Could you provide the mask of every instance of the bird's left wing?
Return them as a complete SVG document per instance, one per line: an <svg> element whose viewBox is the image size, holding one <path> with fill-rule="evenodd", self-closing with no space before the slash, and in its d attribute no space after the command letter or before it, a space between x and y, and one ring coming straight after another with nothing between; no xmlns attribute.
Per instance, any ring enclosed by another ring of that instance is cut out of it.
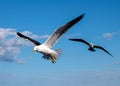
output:
<svg viewBox="0 0 120 86"><path fill-rule="evenodd" d="M18 32L17 31L17 35L20 37L25 38L23 39L28 39L30 41L34 44L37 45L41 45L41 43L37 42L39 41L33 40L33 39L22 34Z"/></svg>
<svg viewBox="0 0 120 86"><path fill-rule="evenodd" d="M75 41L82 42L88 45L89 45L89 43L83 39L70 39L68 40Z"/></svg>
<svg viewBox="0 0 120 86"><path fill-rule="evenodd" d="M101 49L113 57L108 51L103 48L104 47L94 45L95 48L97 48Z"/></svg>
<svg viewBox="0 0 120 86"><path fill-rule="evenodd" d="M66 24L57 29L47 40L44 44L48 46L50 48L54 47L53 46L61 36L63 34L69 29L71 28L69 27L71 27L79 21L84 17L84 14L83 14L78 17L72 20Z"/></svg>

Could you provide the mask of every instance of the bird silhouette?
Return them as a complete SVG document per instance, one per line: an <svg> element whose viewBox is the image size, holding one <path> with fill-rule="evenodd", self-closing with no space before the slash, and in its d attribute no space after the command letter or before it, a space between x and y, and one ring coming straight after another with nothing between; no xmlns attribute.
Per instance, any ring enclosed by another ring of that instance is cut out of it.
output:
<svg viewBox="0 0 120 86"><path fill-rule="evenodd" d="M113 57L108 51L101 46L95 45L92 43L90 43L83 39L70 39L68 40L74 41L81 42L89 46L88 50L94 52L96 51L95 48L101 49L102 50L108 54Z"/></svg>

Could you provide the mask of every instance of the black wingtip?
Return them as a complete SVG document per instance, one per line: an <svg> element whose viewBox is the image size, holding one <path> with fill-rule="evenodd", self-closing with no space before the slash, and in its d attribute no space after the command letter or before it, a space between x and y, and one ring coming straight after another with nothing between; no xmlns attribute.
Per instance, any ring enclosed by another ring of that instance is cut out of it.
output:
<svg viewBox="0 0 120 86"><path fill-rule="evenodd" d="M21 37L24 36L19 32L17 32L17 35Z"/></svg>
<svg viewBox="0 0 120 86"><path fill-rule="evenodd" d="M114 56L110 54L113 58Z"/></svg>
<svg viewBox="0 0 120 86"><path fill-rule="evenodd" d="M115 57L109 53L108 53L111 57Z"/></svg>
<svg viewBox="0 0 120 86"><path fill-rule="evenodd" d="M82 19L85 15L85 13L81 14L78 18L78 19Z"/></svg>
<svg viewBox="0 0 120 86"><path fill-rule="evenodd" d="M67 39L71 41L75 41L79 42L81 40L77 39L73 39L75 38L71 39Z"/></svg>
<svg viewBox="0 0 120 86"><path fill-rule="evenodd" d="M73 41L77 40L75 39L69 39L67 40Z"/></svg>
<svg viewBox="0 0 120 86"><path fill-rule="evenodd" d="M17 32L16 33L18 36L22 34L21 33Z"/></svg>
<svg viewBox="0 0 120 86"><path fill-rule="evenodd" d="M67 39L70 40L72 39Z"/></svg>
<svg viewBox="0 0 120 86"><path fill-rule="evenodd" d="M70 40L74 40L72 39L67 39Z"/></svg>
<svg viewBox="0 0 120 86"><path fill-rule="evenodd" d="M81 19L85 16L85 13L84 13L79 16Z"/></svg>
<svg viewBox="0 0 120 86"><path fill-rule="evenodd" d="M19 32L15 32L18 34L16 35L21 35L21 33Z"/></svg>
<svg viewBox="0 0 120 86"><path fill-rule="evenodd" d="M84 17L85 15L85 13L82 13L84 14L80 15Z"/></svg>

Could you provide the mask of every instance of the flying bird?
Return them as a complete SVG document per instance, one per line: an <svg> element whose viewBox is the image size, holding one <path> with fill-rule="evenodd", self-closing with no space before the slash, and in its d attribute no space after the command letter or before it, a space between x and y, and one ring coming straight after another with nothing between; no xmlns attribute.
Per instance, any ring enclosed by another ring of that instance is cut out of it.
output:
<svg viewBox="0 0 120 86"><path fill-rule="evenodd" d="M43 54L43 58L49 60L51 60L52 63L55 63L57 59L57 58L61 56L61 50L59 49L55 50L51 49L62 35L66 32L74 25L81 20L84 16L84 14L81 15L74 19L62 26L57 29L50 35L46 41L42 44L39 42L31 38L24 35L19 32L17 32L17 35L22 38L26 39L30 41L35 45L33 49L33 51L35 51L39 52Z"/></svg>
<svg viewBox="0 0 120 86"><path fill-rule="evenodd" d="M87 49L93 52L97 51L94 49L96 48L101 49L102 50L113 57L107 50L100 46L94 45L93 43L89 43L83 39L70 39L68 40L75 41L76 41L84 43L90 47Z"/></svg>

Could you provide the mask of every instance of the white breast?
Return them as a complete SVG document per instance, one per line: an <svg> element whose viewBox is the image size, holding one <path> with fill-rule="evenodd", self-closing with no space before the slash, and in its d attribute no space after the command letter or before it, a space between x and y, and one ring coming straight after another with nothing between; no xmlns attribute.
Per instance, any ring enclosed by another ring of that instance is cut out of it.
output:
<svg viewBox="0 0 120 86"><path fill-rule="evenodd" d="M47 46L46 47L43 43L42 45L37 46L39 52L43 53L44 54L51 54L55 53L55 51L51 49Z"/></svg>
<svg viewBox="0 0 120 86"><path fill-rule="evenodd" d="M91 42L90 45L93 49L94 45L93 42L92 44Z"/></svg>

